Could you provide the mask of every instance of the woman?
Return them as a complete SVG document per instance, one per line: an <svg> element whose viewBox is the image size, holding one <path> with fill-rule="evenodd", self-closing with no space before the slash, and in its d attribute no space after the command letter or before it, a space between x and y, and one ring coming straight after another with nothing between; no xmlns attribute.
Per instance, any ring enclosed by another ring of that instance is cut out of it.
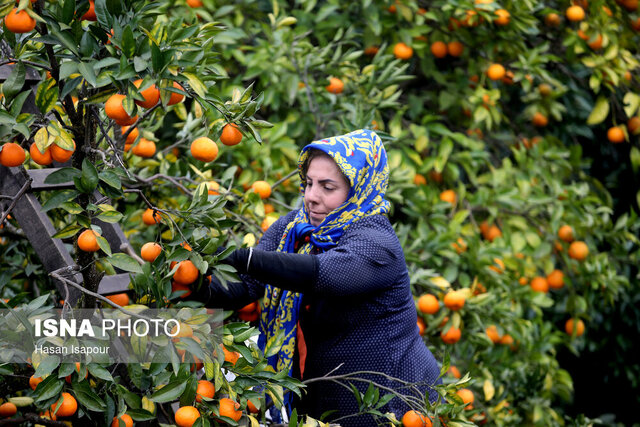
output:
<svg viewBox="0 0 640 427"><path fill-rule="evenodd" d="M416 312L410 289L409 278L402 249L387 217L389 202L384 199L389 175L386 153L378 135L368 130L359 130L348 134L313 142L302 150L299 160L303 206L279 219L269 228L255 248L235 250L227 259L239 271L242 282L230 284L226 290L217 283L212 283L205 298L209 304L230 309L238 308L258 299L262 300L259 344L263 349L267 341L283 331L286 338L280 352L268 361L278 371L286 370L293 376L308 382L303 399L292 404L298 411L319 419L325 411L336 410L328 419L346 426L376 425L372 416L348 416L358 412L357 401L349 387L319 377L338 376L362 371L379 372L387 376L371 373L356 375L363 381L348 379L343 384L352 383L363 393L371 382L405 395L413 395L413 402L423 400L427 391L432 402L437 394L430 388L438 379L439 371L436 361L419 336ZM396 396L383 410L395 413L399 420L409 407ZM419 385L417 389L392 380L388 376Z"/></svg>

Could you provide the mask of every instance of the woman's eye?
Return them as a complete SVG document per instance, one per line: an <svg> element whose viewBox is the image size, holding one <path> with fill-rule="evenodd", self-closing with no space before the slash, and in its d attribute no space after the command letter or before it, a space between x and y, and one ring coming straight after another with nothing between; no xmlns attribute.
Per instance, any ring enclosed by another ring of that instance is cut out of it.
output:
<svg viewBox="0 0 640 427"><path fill-rule="evenodd" d="M331 191L335 190L335 188L327 187L325 187L326 192L327 191Z"/></svg>

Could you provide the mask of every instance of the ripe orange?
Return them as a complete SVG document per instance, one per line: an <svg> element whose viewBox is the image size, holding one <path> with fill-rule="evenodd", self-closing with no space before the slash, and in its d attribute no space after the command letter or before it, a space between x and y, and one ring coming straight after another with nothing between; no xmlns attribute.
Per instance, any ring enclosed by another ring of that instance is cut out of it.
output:
<svg viewBox="0 0 640 427"><path fill-rule="evenodd" d="M126 139L125 144L132 144L135 142L139 135L139 131L137 127L136 127L128 134ZM123 135L128 131L129 127L130 126L124 126L122 127L121 128L121 134Z"/></svg>
<svg viewBox="0 0 640 427"><path fill-rule="evenodd" d="M607 137L610 142L615 143L620 143L624 142L625 138L625 135L623 129L619 126L616 126L609 128L607 132Z"/></svg>
<svg viewBox="0 0 640 427"><path fill-rule="evenodd" d="M173 276L173 280L180 284L187 285L191 284L198 278L199 270L195 266L190 260L185 260L178 263L178 268Z"/></svg>
<svg viewBox="0 0 640 427"><path fill-rule="evenodd" d="M155 142L143 137L141 137L136 145L132 149L133 154L143 158L149 158L154 156L156 152L156 146Z"/></svg>
<svg viewBox="0 0 640 427"><path fill-rule="evenodd" d="M540 112L536 112L533 116L532 118L532 122L534 126L539 127L545 127L548 123L548 118Z"/></svg>
<svg viewBox="0 0 640 427"><path fill-rule="evenodd" d="M487 335L494 344L495 344L499 343L501 338L497 328L495 325L491 325L485 329L485 331Z"/></svg>
<svg viewBox="0 0 640 427"><path fill-rule="evenodd" d="M574 239L573 230L571 226L569 225L562 225L558 231L558 237L562 240L566 242L572 242Z"/></svg>
<svg viewBox="0 0 640 427"><path fill-rule="evenodd" d="M427 183L427 181L424 175L418 174L417 173L414 177L413 181L415 185L426 185Z"/></svg>
<svg viewBox="0 0 640 427"><path fill-rule="evenodd" d="M424 335L424 334L426 327L426 326L422 318L418 317L417 320L417 324L420 336Z"/></svg>
<svg viewBox="0 0 640 427"><path fill-rule="evenodd" d="M6 143L2 146L2 151L0 151L0 164L7 167L14 167L19 166L25 162L26 158L26 154L24 149L17 143L10 142Z"/></svg>
<svg viewBox="0 0 640 427"><path fill-rule="evenodd" d="M472 404L473 404L474 400L475 400L473 392L470 389L464 388L457 390L456 393L463 401L465 405L466 406Z"/></svg>
<svg viewBox="0 0 640 427"><path fill-rule="evenodd" d="M445 306L451 310L455 311L460 310L464 306L465 302L465 298L464 294L460 291L450 291L444 296L443 301Z"/></svg>
<svg viewBox="0 0 640 427"><path fill-rule="evenodd" d="M204 380L199 380L198 383L196 393L196 401L201 402L203 397L211 399L215 393L215 386L211 382Z"/></svg>
<svg viewBox="0 0 640 427"><path fill-rule="evenodd" d="M32 390L35 390L38 384L42 382L44 378L40 377L36 377L32 375L29 380L29 384Z"/></svg>
<svg viewBox="0 0 640 427"><path fill-rule="evenodd" d="M433 43L432 43L430 47L430 49L433 55L437 58L443 58L447 55L448 51L447 45L443 42L441 41L437 41Z"/></svg>
<svg viewBox="0 0 640 427"><path fill-rule="evenodd" d="M209 181L206 183L208 191L208 195L217 195L221 194L217 191L220 189L220 185L215 181Z"/></svg>
<svg viewBox="0 0 640 427"><path fill-rule="evenodd" d="M497 273L500 274L504 273L505 265L502 259L498 258L493 258L494 264L490 266L488 268Z"/></svg>
<svg viewBox="0 0 640 427"><path fill-rule="evenodd" d="M251 186L252 190L259 195L261 199L265 199L269 197L271 194L271 186L265 181L264 181L258 180L260 181L255 181Z"/></svg>
<svg viewBox="0 0 640 427"><path fill-rule="evenodd" d="M446 372L455 378L461 378L461 374L458 368L454 365L450 365L449 370Z"/></svg>
<svg viewBox="0 0 640 427"><path fill-rule="evenodd" d="M502 79L505 75L506 71L503 65L499 64L491 64L487 70L487 75L490 79L495 81L498 80Z"/></svg>
<svg viewBox="0 0 640 427"><path fill-rule="evenodd" d="M86 252L96 252L101 249L95 236L99 236L100 234L91 229L87 229L81 233L77 240L78 248Z"/></svg>
<svg viewBox="0 0 640 427"><path fill-rule="evenodd" d="M409 46L404 43L400 42L395 45L393 49L393 53L395 57L402 60L406 60L410 59L413 55L413 49Z"/></svg>
<svg viewBox="0 0 640 427"><path fill-rule="evenodd" d="M178 427L191 427L200 416L200 412L193 406L183 406L178 409L175 414L175 421Z"/></svg>
<svg viewBox="0 0 640 427"><path fill-rule="evenodd" d="M502 233L500 229L495 225L491 225L488 230L485 236L484 236L486 240L492 242L497 238L502 236Z"/></svg>
<svg viewBox="0 0 640 427"><path fill-rule="evenodd" d="M119 417L114 417L112 422L111 427L119 427L120 425L119 420L123 420L125 427L132 427L133 425L133 419L126 413Z"/></svg>
<svg viewBox="0 0 640 427"><path fill-rule="evenodd" d="M223 127L222 132L220 137L220 141L225 145L230 146L236 145L241 142L243 136L237 125L233 123L228 123Z"/></svg>
<svg viewBox="0 0 640 427"><path fill-rule="evenodd" d="M60 147L55 143L50 146L51 158L52 156L53 160L59 163L64 163L68 161L73 155L76 148L76 144L73 140L73 146L74 146L73 150L67 150Z"/></svg>
<svg viewBox="0 0 640 427"><path fill-rule="evenodd" d="M626 11L632 12L636 11L638 8L639 4L638 0L624 0L622 3L623 7L628 10Z"/></svg>
<svg viewBox="0 0 640 427"><path fill-rule="evenodd" d="M235 365L238 360L240 356L241 355L237 352L233 351L234 352L227 350L223 345L224 360L227 362L231 363L231 365Z"/></svg>
<svg viewBox="0 0 640 427"><path fill-rule="evenodd" d="M596 38L592 41L587 43L590 48L594 50L598 50L602 48L603 42L603 38L601 34L598 34Z"/></svg>
<svg viewBox="0 0 640 427"><path fill-rule="evenodd" d="M418 310L423 313L428 314L434 314L438 312L440 307L439 301L434 295L430 294L422 294L418 299Z"/></svg>
<svg viewBox="0 0 640 427"><path fill-rule="evenodd" d="M335 94L339 94L343 92L344 87L344 83L338 78L334 77L330 77L329 80L329 85L326 86L326 90L331 93Z"/></svg>
<svg viewBox="0 0 640 427"><path fill-rule="evenodd" d="M457 242L453 242L451 245L456 251L459 255L460 254L466 251L468 246L466 242L461 238L457 238Z"/></svg>
<svg viewBox="0 0 640 427"><path fill-rule="evenodd" d="M566 11L566 15L569 20L573 22L582 21L585 17L585 12L583 8L579 6L575 5L574 6L570 6Z"/></svg>
<svg viewBox="0 0 640 427"><path fill-rule="evenodd" d="M577 319L577 323L574 318L571 318L566 321L565 326L565 330L567 334L572 335L573 335L574 329L575 327L575 332L578 337L584 334L585 326L584 322L580 319Z"/></svg>
<svg viewBox="0 0 640 427"><path fill-rule="evenodd" d="M144 101L136 100L135 101L136 104L144 108L151 108L159 102L160 98L160 92L158 88L155 84L153 84L145 89L139 92L144 99ZM139 89L143 81L141 78L133 82L134 86Z"/></svg>
<svg viewBox="0 0 640 427"><path fill-rule="evenodd" d="M374 56L378 53L379 49L379 47L375 46L370 46L364 49L364 54L368 56Z"/></svg>
<svg viewBox="0 0 640 427"><path fill-rule="evenodd" d="M441 338L444 343L449 344L453 344L459 341L461 337L461 331L460 329L453 326L451 326L445 333L444 329L441 333Z"/></svg>
<svg viewBox="0 0 640 427"><path fill-rule="evenodd" d="M167 104L169 106L182 102L185 99L185 95L173 92L171 92L170 98ZM184 91L184 89L181 85L176 82L173 82L173 88Z"/></svg>
<svg viewBox="0 0 640 427"><path fill-rule="evenodd" d="M454 57L460 57L464 51L464 46L461 42L457 41L452 41L447 44L446 48L449 54L450 55Z"/></svg>
<svg viewBox="0 0 640 427"><path fill-rule="evenodd" d="M191 8L195 8L202 7L203 5L202 1L200 0L187 0L187 5L191 7Z"/></svg>
<svg viewBox="0 0 640 427"><path fill-rule="evenodd" d="M218 154L218 146L214 141L207 137L199 137L192 142L190 148L191 153L194 158L201 161L206 162L210 162L216 159Z"/></svg>
<svg viewBox="0 0 640 427"><path fill-rule="evenodd" d="M63 392L61 398L55 403L51 404L51 410L56 416L61 417L66 417L71 416L75 414L77 410L77 402L75 398L71 394L67 392ZM58 412L54 412L56 407L61 400L63 401L57 411Z"/></svg>
<svg viewBox="0 0 640 427"><path fill-rule="evenodd" d="M192 291L189 285L185 285L172 281L171 288L173 293L174 292L180 292L182 293L178 296L182 299L183 299L191 295Z"/></svg>
<svg viewBox="0 0 640 427"><path fill-rule="evenodd" d="M259 409L250 401L247 401L247 408L250 413L254 413L255 414L259 413Z"/></svg>
<svg viewBox="0 0 640 427"><path fill-rule="evenodd" d="M589 249L585 242L580 241L572 242L569 248L568 253L570 257L579 261L583 261L587 256L589 252Z"/></svg>
<svg viewBox="0 0 640 427"><path fill-rule="evenodd" d="M636 135L640 129L640 117L636 116L634 116L628 120L627 125L628 130L631 134Z"/></svg>
<svg viewBox="0 0 640 427"><path fill-rule="evenodd" d="M123 101L125 100L126 96L122 94L113 94L105 103L105 114L110 118L114 120L119 126L132 125L137 120L137 116L133 117L129 116L126 112L123 106Z"/></svg>
<svg viewBox="0 0 640 427"><path fill-rule="evenodd" d="M130 304L130 299L127 293L123 292L124 293L120 293L111 295L105 297L115 304L119 305L120 306L126 306Z"/></svg>
<svg viewBox="0 0 640 427"><path fill-rule="evenodd" d="M143 223L147 225L153 225L158 223L161 222L161 217L160 213L150 208L147 208L143 214L142 217Z"/></svg>
<svg viewBox="0 0 640 427"><path fill-rule="evenodd" d="M141 251L141 256L145 261L152 262L158 257L162 250L162 246L155 242L147 242L142 246Z"/></svg>
<svg viewBox="0 0 640 427"><path fill-rule="evenodd" d="M450 190L445 190L441 192L439 197L441 201L447 202L453 205L455 205L457 200L457 197L455 191L448 189Z"/></svg>
<svg viewBox="0 0 640 427"><path fill-rule="evenodd" d="M242 416L242 411L238 410L240 404L228 398L221 398L219 404L219 412L220 416L225 416L231 418L235 421L239 421Z"/></svg>
<svg viewBox="0 0 640 427"><path fill-rule="evenodd" d="M402 418L402 423L403 427L431 427L432 423L430 419L426 416L419 412L414 410L410 410L405 413Z"/></svg>
<svg viewBox="0 0 640 427"><path fill-rule="evenodd" d="M559 26L561 22L561 18L558 14L554 13L550 13L545 16L545 24L550 27L555 27Z"/></svg>
<svg viewBox="0 0 640 427"><path fill-rule="evenodd" d="M17 412L17 407L14 403L8 402L6 402L1 405L0 406L0 417L10 417L16 414Z"/></svg>
<svg viewBox="0 0 640 427"><path fill-rule="evenodd" d="M50 165L53 161L50 146L45 149L44 153L41 153L37 147L35 142L31 144L29 152L32 160L37 164L47 166L45 165Z"/></svg>
<svg viewBox="0 0 640 427"><path fill-rule="evenodd" d="M547 293L549 288L549 285L546 278L541 276L537 276L532 279L530 283L531 288L535 291Z"/></svg>
<svg viewBox="0 0 640 427"><path fill-rule="evenodd" d="M97 16L95 10L95 3L93 0L89 0L89 4L90 6L86 13L81 17L82 20L95 21L97 21Z"/></svg>
<svg viewBox="0 0 640 427"><path fill-rule="evenodd" d="M547 97L545 96L549 96L552 92L552 88L549 84L545 83L543 83L538 86L538 90L541 95Z"/></svg>
<svg viewBox="0 0 640 427"><path fill-rule="evenodd" d="M505 345L510 345L510 346L514 343L514 339L508 334L506 334L502 336L500 340L500 344Z"/></svg>
<svg viewBox="0 0 640 427"><path fill-rule="evenodd" d="M549 273L546 278L550 288L555 289L559 289L563 287L564 285L564 275L562 271L557 269L556 269Z"/></svg>
<svg viewBox="0 0 640 427"><path fill-rule="evenodd" d="M276 222L278 218L274 216L266 216L262 222L261 224L261 228L263 232L266 232L271 225Z"/></svg>
<svg viewBox="0 0 640 427"><path fill-rule="evenodd" d="M250 313L256 311L258 308L258 303L259 302L255 301L248 304L237 310L239 314L240 313Z"/></svg>
<svg viewBox="0 0 640 427"><path fill-rule="evenodd" d="M28 14L26 10L22 10L18 11L18 8L14 8L5 16L5 25L10 32L15 33L27 33L35 29L36 23L35 19Z"/></svg>
<svg viewBox="0 0 640 427"><path fill-rule="evenodd" d="M503 9L499 9L495 11L495 13L497 15L497 19L496 17L493 22L497 25L501 26L505 26L509 24L510 20L510 14L507 10Z"/></svg>
<svg viewBox="0 0 640 427"><path fill-rule="evenodd" d="M80 374L81 366L80 362L75 362L75 370L78 374L79 375ZM65 381L70 384L72 383L72 375L69 375L65 377ZM88 376L88 371L86 371L85 374L85 380Z"/></svg>

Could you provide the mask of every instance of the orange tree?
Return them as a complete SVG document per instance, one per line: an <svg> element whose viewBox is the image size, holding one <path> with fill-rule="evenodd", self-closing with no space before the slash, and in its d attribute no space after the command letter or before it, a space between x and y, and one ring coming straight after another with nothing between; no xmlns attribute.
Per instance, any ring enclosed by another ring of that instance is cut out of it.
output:
<svg viewBox="0 0 640 427"><path fill-rule="evenodd" d="M79 22L90 4L78 2L36 3L33 10L47 22L38 25L39 39L5 33L17 64L3 88L7 137L16 136L23 146L53 139L64 149L72 148L71 140L88 142L72 157L77 172L62 171L58 179L79 179L79 198L95 164L99 186L113 201L114 208L44 194L60 236L72 242L91 216L114 217L136 249L148 242L159 242L164 250L152 263L139 267L126 256L96 257L79 253L79 264L112 274L116 266L137 273L131 282L141 303L190 305L179 297L191 289L178 283L171 292L172 261L190 261L201 274L218 262L212 252L223 242L252 245L273 219L296 205L297 182L294 172L299 147L312 139L364 127L376 128L387 143L392 173L388 197L393 203L392 218L405 251L417 302L418 326L446 372L443 404L415 408L438 424L440 414L456 423L526 424L545 425L588 422L568 409L574 382L560 356L568 351L577 355L609 349L607 366L618 366L617 376L631 378L633 391L640 367L623 359L638 325L625 337L611 320L624 309L633 319L638 310L624 302L637 300L638 227L635 176L640 159L637 136L637 3L624 1L385 1L301 3L200 1L169 5L164 2L95 2L96 22ZM37 283L40 291L50 292L51 286L11 220L4 233L9 245L3 256L4 295L17 305L26 279ZM39 84L35 103L55 116L21 115L20 66L50 67L54 78ZM204 163L186 154L191 140L207 135L216 141L229 121L237 123L245 138L238 145L221 144L214 163ZM123 124L138 111L139 122L125 135L103 115L102 105L115 90L126 96L123 110L113 113ZM226 347L243 355L240 367L257 369L245 344L231 339L249 332L245 323L228 323ZM143 78L141 97L152 83L159 86L162 107L135 107L135 81ZM214 385L245 406L247 398L259 398L237 384ZM361 396L362 410L378 410L375 388ZM263 200L250 188L255 181L266 181L273 191ZM255 305L237 313L241 321L255 319ZM171 95L187 94L184 102L169 107ZM161 151L145 159L150 143L154 141ZM160 213L161 223L155 224L152 211L142 216L148 206ZM78 116L96 118L92 126L77 120ZM213 273L229 279L228 272L219 268ZM102 255L108 249L98 237ZM170 89L174 80L183 88Z"/></svg>

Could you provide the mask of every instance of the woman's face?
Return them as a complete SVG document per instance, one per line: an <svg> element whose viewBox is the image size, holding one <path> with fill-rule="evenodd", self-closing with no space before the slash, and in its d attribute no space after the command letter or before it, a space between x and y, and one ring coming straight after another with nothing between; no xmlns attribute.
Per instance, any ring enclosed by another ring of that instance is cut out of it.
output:
<svg viewBox="0 0 640 427"><path fill-rule="evenodd" d="M312 159L306 174L306 187L304 197L305 207L308 213L311 225L317 227L325 218L329 213L344 203L347 199L349 193L350 187L336 164L329 156L319 156Z"/></svg>

